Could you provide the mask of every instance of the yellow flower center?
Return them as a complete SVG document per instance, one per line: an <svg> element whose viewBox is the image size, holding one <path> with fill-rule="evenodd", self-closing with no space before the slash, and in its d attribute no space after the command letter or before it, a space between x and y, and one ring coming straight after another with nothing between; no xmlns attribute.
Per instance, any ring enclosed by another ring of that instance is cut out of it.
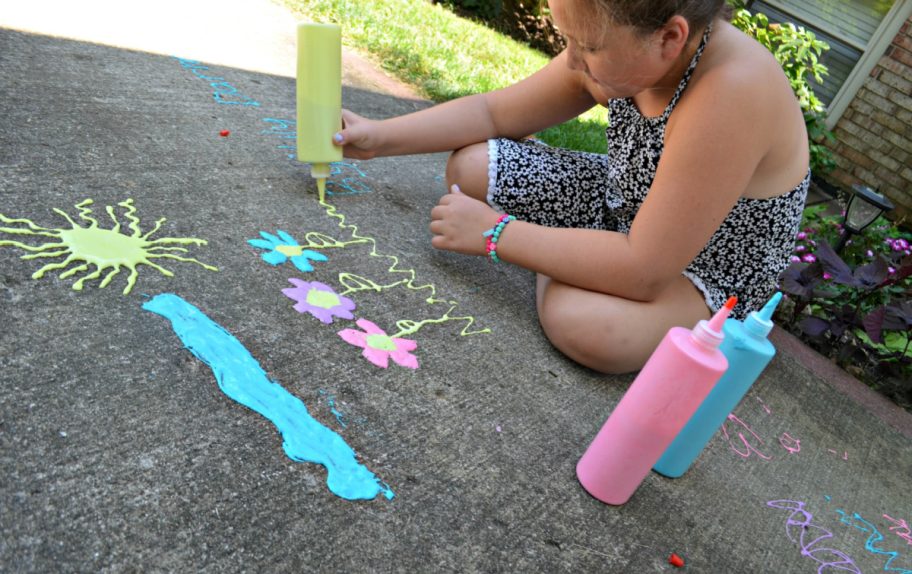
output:
<svg viewBox="0 0 912 574"><path fill-rule="evenodd" d="M306 301L309 305L325 309L332 309L340 304L339 296L331 292L317 289L310 289L307 294Z"/></svg>
<svg viewBox="0 0 912 574"><path fill-rule="evenodd" d="M288 257L293 257L302 255L303 247L299 245L288 245L283 244L276 246L275 250L284 255Z"/></svg>
<svg viewBox="0 0 912 574"><path fill-rule="evenodd" d="M396 346L392 338L386 335L376 334L371 334L366 337L367 345L372 348L387 351L396 351Z"/></svg>

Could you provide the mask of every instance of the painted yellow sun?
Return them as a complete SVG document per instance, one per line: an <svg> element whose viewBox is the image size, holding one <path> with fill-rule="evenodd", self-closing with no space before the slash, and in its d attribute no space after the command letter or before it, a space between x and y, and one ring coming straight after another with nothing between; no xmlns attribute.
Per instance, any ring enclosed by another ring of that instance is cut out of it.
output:
<svg viewBox="0 0 912 574"><path fill-rule="evenodd" d="M18 241L0 240L0 246L13 246L31 252L20 258L29 259L66 257L61 261L47 264L32 275L33 279L41 279L48 271L63 270L59 278L67 278L82 272L94 270L76 280L72 286L73 290L82 290L84 283L98 278L107 271L99 286L105 288L122 269L129 269L130 273L123 294L128 294L137 280L139 265L147 265L170 277L174 274L151 259L171 259L195 263L209 270L218 271L216 267L201 262L196 259L175 254L189 251L179 245L206 245L206 240L194 238L167 238L150 239L167 219L159 218L151 230L143 235L132 199L127 199L117 204L125 210L123 217L129 221L130 236L121 232L121 225L112 206L106 206L106 211L115 225L109 229L101 228L90 207L94 202L89 198L75 205L79 212L79 218L88 223L87 227L80 226L65 212L57 208L53 209L70 223L71 229L43 228L28 219L11 219L0 213L0 222L17 227L0 227L0 232L17 235L51 237L59 241L37 245L29 245Z"/></svg>

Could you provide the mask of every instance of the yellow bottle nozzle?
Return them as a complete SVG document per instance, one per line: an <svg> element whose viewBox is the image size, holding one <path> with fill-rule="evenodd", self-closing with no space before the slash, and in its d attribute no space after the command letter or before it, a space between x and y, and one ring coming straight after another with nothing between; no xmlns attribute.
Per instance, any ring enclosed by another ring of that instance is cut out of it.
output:
<svg viewBox="0 0 912 574"><path fill-rule="evenodd" d="M316 179L318 190L318 196L320 203L324 202L325 196L325 183L330 174L330 167L328 163L311 163L311 176Z"/></svg>

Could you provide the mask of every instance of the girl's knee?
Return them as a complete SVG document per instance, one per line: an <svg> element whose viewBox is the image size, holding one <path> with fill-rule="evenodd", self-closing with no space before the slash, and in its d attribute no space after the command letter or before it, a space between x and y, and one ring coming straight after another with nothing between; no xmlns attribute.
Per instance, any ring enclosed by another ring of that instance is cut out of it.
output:
<svg viewBox="0 0 912 574"><path fill-rule="evenodd" d="M560 351L578 363L601 372L616 374L626 373L639 369L644 362L642 350L638 348L636 339L625 326L625 318L619 314L610 312L610 308L600 309L595 313L583 306L576 305L571 301L557 301L553 300L539 301L539 317L542 328L549 341Z"/></svg>
<svg viewBox="0 0 912 574"><path fill-rule="evenodd" d="M447 190L453 185L458 184L463 193L482 201L486 199L488 187L488 146L487 142L483 142L470 145L455 151L449 157L446 168Z"/></svg>

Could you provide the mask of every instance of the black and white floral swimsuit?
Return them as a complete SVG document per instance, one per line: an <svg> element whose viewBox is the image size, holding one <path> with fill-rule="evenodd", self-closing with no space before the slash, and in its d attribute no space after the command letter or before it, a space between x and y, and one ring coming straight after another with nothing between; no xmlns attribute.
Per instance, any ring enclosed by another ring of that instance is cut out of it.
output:
<svg viewBox="0 0 912 574"><path fill-rule="evenodd" d="M533 140L489 139L489 186L487 200L492 207L526 221L546 226L600 229L628 233L634 218L651 186L663 151L666 123L685 89L709 39L711 27L707 27L700 44L673 97L660 117L644 117L631 99L613 99L608 102L610 124L606 131L609 149L605 155L554 148ZM741 319L764 304L777 287L777 278L787 265L800 224L810 179L809 171L804 180L788 193L768 199L740 198L708 243L682 273L703 293L707 306L714 312L723 306L730 295L737 295L738 304L731 315Z"/></svg>

